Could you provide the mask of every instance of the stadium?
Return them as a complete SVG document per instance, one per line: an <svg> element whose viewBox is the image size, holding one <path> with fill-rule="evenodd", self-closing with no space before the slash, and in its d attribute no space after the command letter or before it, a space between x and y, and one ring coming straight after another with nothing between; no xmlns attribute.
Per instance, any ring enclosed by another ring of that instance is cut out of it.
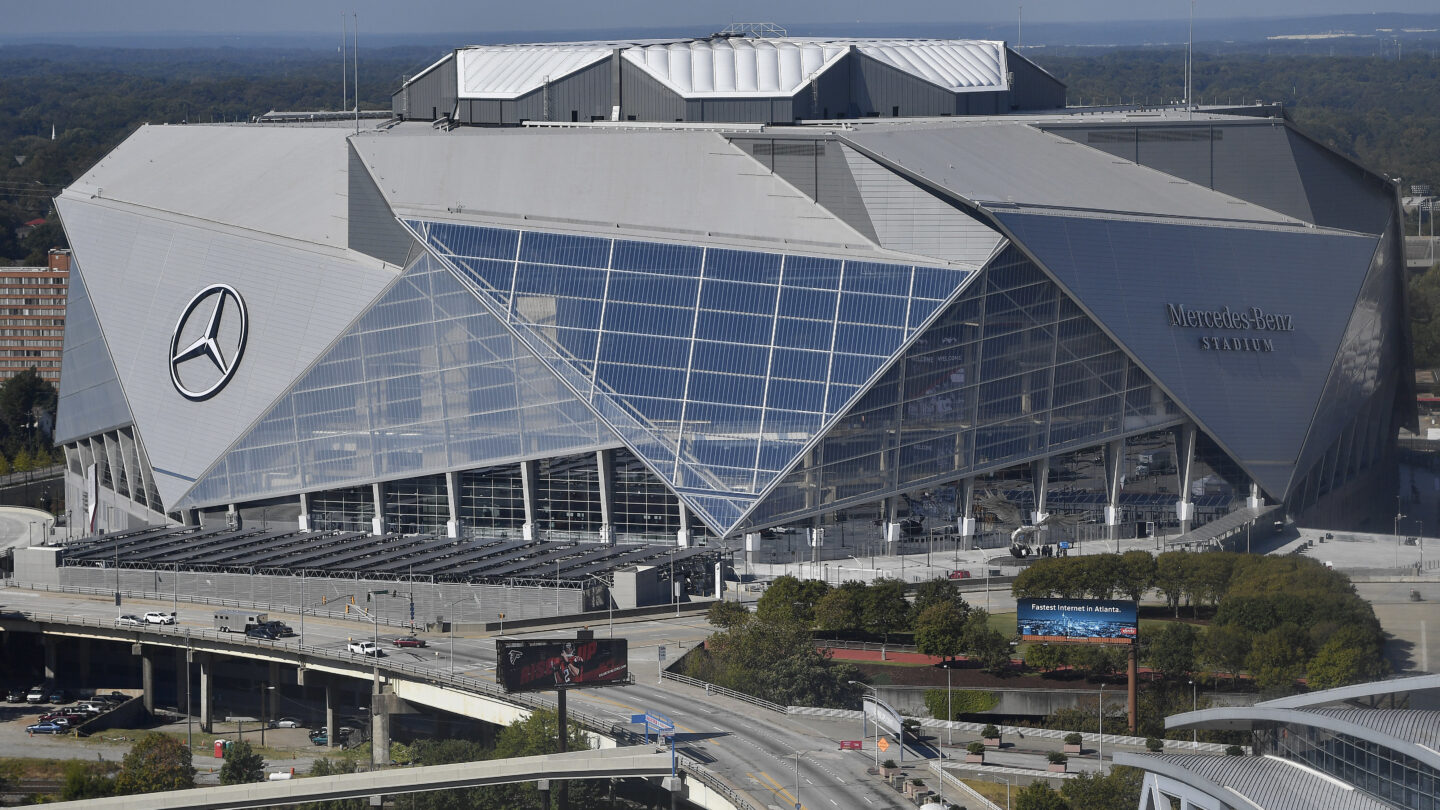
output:
<svg viewBox="0 0 1440 810"><path fill-rule="evenodd" d="M668 575L691 593L713 593L713 569L731 548L758 554L778 543L904 549L918 541L992 544L1010 532L976 502L987 492L1010 500L1035 524L1058 512L1080 517L1056 536L1133 536L1154 522L1186 533L1233 516L1283 515L1308 526L1380 525L1395 485L1395 430L1413 421L1399 200L1394 185L1298 131L1279 108L1066 110L1063 84L1000 42L719 36L689 40L482 46L457 49L397 89L388 119L278 114L240 125L143 126L56 199L74 253L56 439L64 449L70 525L137 538L121 566L140 566L164 532L250 533L292 550L258 564L280 573L306 569L305 547L329 538L396 538L343 557L398 576L410 558L458 582L493 582L517 574L579 586L594 579L597 546L652 549L624 560L645 567L694 551L689 573ZM61 571L105 563L99 548L63 561Z"/></svg>

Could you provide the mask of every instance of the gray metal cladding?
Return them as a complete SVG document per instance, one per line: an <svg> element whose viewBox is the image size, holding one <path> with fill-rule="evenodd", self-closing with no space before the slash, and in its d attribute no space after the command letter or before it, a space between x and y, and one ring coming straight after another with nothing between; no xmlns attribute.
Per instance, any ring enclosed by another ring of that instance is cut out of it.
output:
<svg viewBox="0 0 1440 810"><path fill-rule="evenodd" d="M886 248L931 256L951 261L982 264L991 257L1003 238L992 228L960 210L952 203L940 198L848 147L836 145L833 150L841 152L851 171L878 242Z"/></svg>
<svg viewBox="0 0 1440 810"><path fill-rule="evenodd" d="M412 249L416 248L416 243L406 230L396 222L394 215L352 145L347 144L349 177L348 208L348 247L399 267L403 267Z"/></svg>
<svg viewBox="0 0 1440 810"><path fill-rule="evenodd" d="M1331 233L1280 231L1073 218L999 212L998 220L1130 353L1273 498L1285 498L1315 409L1375 249L1375 238Z"/></svg>
<svg viewBox="0 0 1440 810"><path fill-rule="evenodd" d="M1062 82L1013 50L1007 50L1007 66L1014 78L1010 84L1009 101L1012 110L1026 110L1063 109L1066 105L1066 87Z"/></svg>
<svg viewBox="0 0 1440 810"><path fill-rule="evenodd" d="M731 142L753 158L872 241L879 241L849 167L842 153L842 146L832 139L770 138L732 137Z"/></svg>
<svg viewBox="0 0 1440 810"><path fill-rule="evenodd" d="M620 69L622 120L657 121L686 121L686 100L670 89L627 60L621 59Z"/></svg>
<svg viewBox="0 0 1440 810"><path fill-rule="evenodd" d="M67 296L66 319L62 357L63 374L60 381L58 410L54 438L58 445L134 422L92 306L78 259L73 256Z"/></svg>
<svg viewBox="0 0 1440 810"><path fill-rule="evenodd" d="M845 58L850 62L851 90L850 117L905 117L951 115L957 111L959 98L970 95L992 95L988 94L957 94L859 53L852 53Z"/></svg>
<svg viewBox="0 0 1440 810"><path fill-rule="evenodd" d="M519 120L566 122L588 122L592 120L608 120L611 114L612 78L610 61L606 60L577 71L515 100L515 116ZM498 123L498 121L474 121L478 123Z"/></svg>
<svg viewBox="0 0 1440 810"><path fill-rule="evenodd" d="M392 103L394 113L409 120L436 120L452 112L458 95L457 76L453 51L449 58L424 75L407 84L403 89L395 94Z"/></svg>
<svg viewBox="0 0 1440 810"><path fill-rule="evenodd" d="M1388 182L1295 131L1287 127L1286 132L1317 225L1377 234L1381 233L1389 222L1397 192Z"/></svg>

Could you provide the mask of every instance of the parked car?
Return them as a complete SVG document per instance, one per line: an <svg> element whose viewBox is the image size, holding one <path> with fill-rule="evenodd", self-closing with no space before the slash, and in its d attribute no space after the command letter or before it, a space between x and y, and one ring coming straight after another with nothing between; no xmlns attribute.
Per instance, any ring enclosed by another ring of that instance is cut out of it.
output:
<svg viewBox="0 0 1440 810"><path fill-rule="evenodd" d="M68 716L67 713L61 712L53 712L39 715L38 722L54 722Z"/></svg>
<svg viewBox="0 0 1440 810"><path fill-rule="evenodd" d="M77 726L82 723L90 719L90 717L81 713L68 712L61 716L67 718L71 727Z"/></svg>
<svg viewBox="0 0 1440 810"><path fill-rule="evenodd" d="M60 724L52 722L41 722L26 727L27 732L31 734L61 734L66 732L67 728Z"/></svg>
<svg viewBox="0 0 1440 810"><path fill-rule="evenodd" d="M319 746L324 746L329 744L328 735L323 729L321 729L309 735L313 744Z"/></svg>
<svg viewBox="0 0 1440 810"><path fill-rule="evenodd" d="M48 696L48 702L55 704L64 704L68 702L68 697L63 689L54 689Z"/></svg>
<svg viewBox="0 0 1440 810"><path fill-rule="evenodd" d="M302 728L303 724L298 719L291 717L282 717L272 722L272 727L277 728Z"/></svg>
<svg viewBox="0 0 1440 810"><path fill-rule="evenodd" d="M144 613L144 620L146 624L173 625L176 623L176 616L173 612L169 613L155 611Z"/></svg>
<svg viewBox="0 0 1440 810"><path fill-rule="evenodd" d="M93 702L83 702L75 705L71 710L87 714L100 714L109 710L108 704Z"/></svg>
<svg viewBox="0 0 1440 810"><path fill-rule="evenodd" d="M373 641L352 641L347 644L347 649L350 653L367 656L382 657L383 653Z"/></svg>
<svg viewBox="0 0 1440 810"><path fill-rule="evenodd" d="M131 614L125 614L118 617L115 621L116 626L126 626L137 627L144 626L145 622L141 617Z"/></svg>
<svg viewBox="0 0 1440 810"><path fill-rule="evenodd" d="M279 636L274 630L267 625L256 625L246 629L244 634L248 637L269 640L277 640Z"/></svg>
<svg viewBox="0 0 1440 810"><path fill-rule="evenodd" d="M46 691L43 686L36 686L27 691L25 698L26 702L33 704L44 703L46 696Z"/></svg>
<svg viewBox="0 0 1440 810"><path fill-rule="evenodd" d="M427 642L423 639L413 636L405 636L403 637L398 637L392 640L392 644L396 647L405 648L422 648L427 646Z"/></svg>
<svg viewBox="0 0 1440 810"><path fill-rule="evenodd" d="M6 702L11 703L24 703L26 698L26 693L24 689L11 689L7 691Z"/></svg>

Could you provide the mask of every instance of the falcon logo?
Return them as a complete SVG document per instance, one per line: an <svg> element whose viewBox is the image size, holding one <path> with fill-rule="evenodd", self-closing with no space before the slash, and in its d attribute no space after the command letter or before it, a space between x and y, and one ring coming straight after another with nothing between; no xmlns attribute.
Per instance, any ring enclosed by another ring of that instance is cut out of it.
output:
<svg viewBox="0 0 1440 810"><path fill-rule="evenodd" d="M214 284L195 294L182 313L172 335L169 356L170 377L177 392L191 401L203 401L217 394L232 378L244 353L248 329L248 314L243 300L234 288L225 284Z"/></svg>

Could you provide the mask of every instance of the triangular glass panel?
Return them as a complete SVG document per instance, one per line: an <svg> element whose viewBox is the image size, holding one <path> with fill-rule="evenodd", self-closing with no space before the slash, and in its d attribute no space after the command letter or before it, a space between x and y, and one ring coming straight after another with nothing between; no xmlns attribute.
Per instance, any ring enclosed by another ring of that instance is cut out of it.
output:
<svg viewBox="0 0 1440 810"><path fill-rule="evenodd" d="M803 460L741 523L745 526L767 526L850 504L875 501L894 494L1135 433L1179 423L1185 417L1172 401L1034 264L1012 246L1001 253L824 435Z"/></svg>
<svg viewBox="0 0 1440 810"><path fill-rule="evenodd" d="M962 267L928 267L449 224L412 220L405 222L429 249L451 266L581 398L586 400L652 469L722 533L749 504L932 317L975 273Z"/></svg>
<svg viewBox="0 0 1440 810"><path fill-rule="evenodd" d="M293 492L337 488L404 474L409 477L544 455L558 455L594 449L613 439L586 406L580 402L438 261L426 254L406 271L195 486L180 504L233 502Z"/></svg>

